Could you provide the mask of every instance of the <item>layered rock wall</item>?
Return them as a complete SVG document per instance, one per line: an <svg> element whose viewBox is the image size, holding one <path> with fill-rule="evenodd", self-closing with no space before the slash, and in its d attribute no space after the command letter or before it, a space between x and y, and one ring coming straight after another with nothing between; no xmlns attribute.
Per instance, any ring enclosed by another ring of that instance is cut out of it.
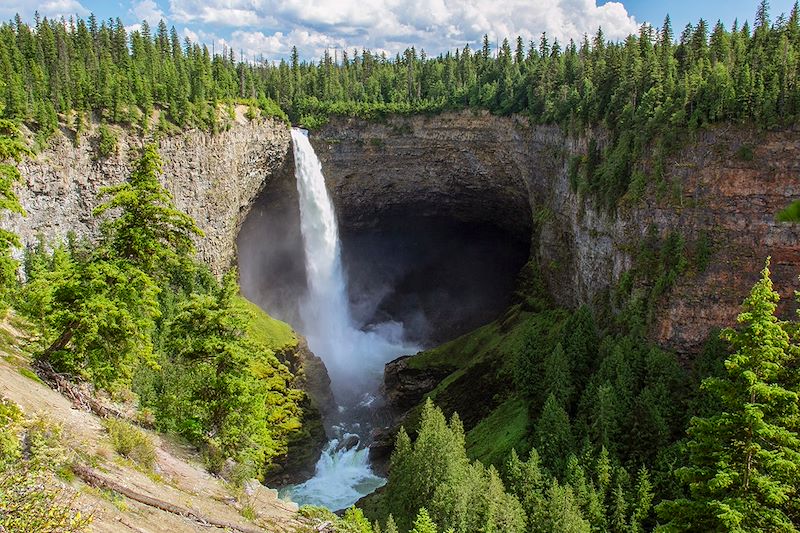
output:
<svg viewBox="0 0 800 533"><path fill-rule="evenodd" d="M484 113L460 112L429 116L393 117L381 122L337 118L311 136L329 183L342 231L375 227L399 211L495 226L513 235L531 237L531 254L537 258L557 303L572 307L597 301L632 266L637 247L652 225L662 237L677 231L690 241L704 236L712 246L708 269L681 278L657 309L653 337L660 345L687 353L697 350L712 328L732 324L743 299L769 254L776 286L787 298L793 294L800 271L800 226L775 222L775 214L800 195L800 132L764 132L723 125L697 134L666 165L667 194L645 193L644 199L610 214L573 192L566 173L570 156L585 151L585 139L568 137L556 126L532 126L521 117L497 117ZM261 189L273 182L282 190L293 191L289 129L281 123L238 121L231 130L215 135L192 131L161 140L165 182L179 206L196 219L207 236L198 242L199 255L220 273L235 260L237 231ZM25 183L20 196L29 216L3 222L30 244L42 232L48 239L63 238L70 229L84 235L95 235L98 223L90 216L100 187L125 180L139 139L122 134L118 155L97 161L88 139L77 148L63 136L49 150L20 166Z"/></svg>
<svg viewBox="0 0 800 533"><path fill-rule="evenodd" d="M567 167L571 156L585 151L585 139L571 138L555 127L529 125L525 119L497 117L484 113L461 112L436 116L394 117L381 124L352 119L335 119L312 137L335 201L343 230L375 224L396 209L412 210L421 217L432 211L512 229L534 226L530 252L537 258L556 302L570 307L597 302L631 267L638 247L652 225L661 237L677 231L689 242L704 236L712 246L709 268L680 278L668 296L659 302L652 338L661 345L687 354L697 350L713 328L733 324L741 303L770 254L775 285L788 298L798 286L796 278L800 270L800 225L775 222L775 214L800 195L800 133L793 131L759 133L724 125L698 134L666 166L667 195L649 191L642 200L609 214L570 189ZM741 157L752 148L752 156Z"/></svg>
<svg viewBox="0 0 800 533"><path fill-rule="evenodd" d="M232 265L236 254L235 245L238 230L255 198L264 185L284 172L291 172L290 137L288 126L270 119L251 122L239 119L229 130L214 135L195 130L160 139L159 150L164 164L162 181L174 197L176 205L195 219L205 236L196 240L198 255L218 274ZM57 135L49 148L33 158L23 161L20 168L24 184L19 189L21 202L27 213L27 217L11 217L2 224L18 234L25 245L35 243L40 234L50 241L63 240L71 230L79 236L96 236L100 221L90 215L99 202L98 193L102 187L123 182L129 175L132 161L138 156L142 141L138 136L120 132L117 153L107 158L97 158L92 135L84 135L77 147L64 135Z"/></svg>

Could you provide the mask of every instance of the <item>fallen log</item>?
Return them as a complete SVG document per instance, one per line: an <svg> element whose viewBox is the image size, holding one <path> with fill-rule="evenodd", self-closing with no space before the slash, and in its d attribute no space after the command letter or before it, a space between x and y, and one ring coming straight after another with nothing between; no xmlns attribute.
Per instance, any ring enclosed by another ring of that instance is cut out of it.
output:
<svg viewBox="0 0 800 533"><path fill-rule="evenodd" d="M265 533L263 529L240 525L227 521L204 516L192 510L155 498L134 491L102 475L94 469L77 463L72 468L75 474L90 486L101 489L105 489L113 491L142 504L192 520L203 526L209 526L236 531L243 533Z"/></svg>
<svg viewBox="0 0 800 533"><path fill-rule="evenodd" d="M82 390L79 384L73 380L75 379L55 371L49 362L42 360L37 360L32 364L38 376L53 389L59 392L68 399L73 405L77 409L93 413L102 418L112 417L117 418L126 418L122 412L115 408L105 405L90 393Z"/></svg>

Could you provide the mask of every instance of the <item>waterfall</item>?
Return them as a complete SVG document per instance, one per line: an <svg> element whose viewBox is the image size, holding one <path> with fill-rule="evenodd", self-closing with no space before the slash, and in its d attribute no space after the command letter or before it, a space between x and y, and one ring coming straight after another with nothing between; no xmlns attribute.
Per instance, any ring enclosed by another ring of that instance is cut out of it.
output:
<svg viewBox="0 0 800 533"><path fill-rule="evenodd" d="M340 417L333 429L340 433L328 443L316 467L315 476L305 483L287 489L287 493L298 503L324 506L334 510L345 508L383 484L384 480L373 473L368 462L367 450L354 447L339 446L339 438L343 441L352 433L360 434L360 442L369 429L369 419L364 417L380 384L384 364L395 357L416 349L403 343L402 325L394 322L381 324L366 331L353 322L349 307L346 279L342 266L339 234L333 205L327 190L321 166L305 131L293 127L292 137L307 277L308 293L300 304L301 330L307 339L310 349L324 361L331 378L331 385L338 404Z"/></svg>

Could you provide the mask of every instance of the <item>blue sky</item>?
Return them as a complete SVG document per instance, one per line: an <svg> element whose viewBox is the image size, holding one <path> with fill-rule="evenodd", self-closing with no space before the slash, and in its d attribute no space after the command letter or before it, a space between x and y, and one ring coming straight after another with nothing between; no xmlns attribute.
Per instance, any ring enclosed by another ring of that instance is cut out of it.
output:
<svg viewBox="0 0 800 533"><path fill-rule="evenodd" d="M304 58L318 58L325 49L368 48L393 54L412 44L433 54L469 43L477 44L485 32L494 40L521 35L526 39L537 39L543 30L562 41L588 33L592 34L600 24L608 38L623 38L645 21L659 27L667 11L671 16L676 36L688 22L704 18L712 23L721 18L728 27L735 18L752 20L758 0L679 0L659 2L640 0L605 2L601 0L45 0L0 0L0 18L8 19L18 12L27 20L32 20L34 11L50 17L95 14L100 18L119 17L133 31L144 18L153 26L162 18L182 35L221 49L224 44L253 57L262 56L273 60L287 57L295 44ZM773 0L770 7L773 17L790 10L794 0Z"/></svg>

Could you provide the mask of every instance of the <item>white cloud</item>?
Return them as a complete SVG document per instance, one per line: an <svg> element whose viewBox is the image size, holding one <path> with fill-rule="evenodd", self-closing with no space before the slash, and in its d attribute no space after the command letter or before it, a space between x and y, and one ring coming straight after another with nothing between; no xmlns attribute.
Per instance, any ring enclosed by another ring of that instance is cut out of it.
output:
<svg viewBox="0 0 800 533"><path fill-rule="evenodd" d="M38 10L41 14L53 18L58 18L62 17L67 18L71 15L87 16L89 12L78 0L50 0L39 5Z"/></svg>
<svg viewBox="0 0 800 533"><path fill-rule="evenodd" d="M140 0L133 3L130 12L136 19L139 23L145 19L151 27L155 27L161 19L166 20L167 18L162 10L154 0Z"/></svg>
<svg viewBox="0 0 800 533"><path fill-rule="evenodd" d="M25 20L32 20L34 12L38 11L41 16L53 19L67 18L77 15L83 17L89 15L89 10L82 5L78 0L49 0L33 6L31 0L4 0L0 6L0 16L6 19L18 14Z"/></svg>
<svg viewBox="0 0 800 533"><path fill-rule="evenodd" d="M170 14L176 21L233 28L230 38L233 45L255 55L263 54L268 57L285 57L294 43L305 57L317 57L327 48L337 46L349 48L366 47L397 52L412 44L433 54L469 43L477 44L486 32L492 41L521 36L526 40L536 40L543 31L563 42L571 38L579 39L584 33L593 34L601 25L607 38L620 39L637 30L637 23L620 2L609 2L598 6L595 0L170 0Z"/></svg>

